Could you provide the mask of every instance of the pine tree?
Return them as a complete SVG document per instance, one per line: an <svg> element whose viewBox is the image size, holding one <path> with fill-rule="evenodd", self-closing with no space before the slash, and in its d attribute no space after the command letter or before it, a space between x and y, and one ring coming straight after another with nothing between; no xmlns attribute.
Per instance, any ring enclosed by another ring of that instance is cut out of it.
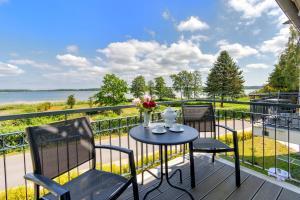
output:
<svg viewBox="0 0 300 200"><path fill-rule="evenodd" d="M230 56L227 51L222 51L214 64L213 68L211 68L210 72L207 79L205 90L205 92L207 92L209 96L217 96L221 98L221 105L223 108L223 102L225 97L228 97L235 98L242 94L243 93L244 85L243 87L244 80L242 74L242 72Z"/></svg>

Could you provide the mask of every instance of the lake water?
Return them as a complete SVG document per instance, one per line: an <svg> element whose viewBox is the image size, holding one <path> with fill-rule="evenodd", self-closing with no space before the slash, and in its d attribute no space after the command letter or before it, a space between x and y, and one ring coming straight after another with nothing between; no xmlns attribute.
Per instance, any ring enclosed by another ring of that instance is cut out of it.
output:
<svg viewBox="0 0 300 200"><path fill-rule="evenodd" d="M66 101L67 97L70 95L74 94L77 101L87 101L89 97L93 96L98 92L96 91L26 91L22 92L0 92L0 104L24 103L42 102L49 101ZM245 90L245 93L248 94L254 90ZM128 98L131 98L131 95L127 95ZM180 96L179 93L178 96Z"/></svg>
<svg viewBox="0 0 300 200"><path fill-rule="evenodd" d="M98 92L96 91L26 91L24 92L0 92L0 104L17 103L28 103L33 102L54 101L66 101L67 97L70 95L74 94L76 99L76 100L83 101L87 101L89 97L93 96Z"/></svg>

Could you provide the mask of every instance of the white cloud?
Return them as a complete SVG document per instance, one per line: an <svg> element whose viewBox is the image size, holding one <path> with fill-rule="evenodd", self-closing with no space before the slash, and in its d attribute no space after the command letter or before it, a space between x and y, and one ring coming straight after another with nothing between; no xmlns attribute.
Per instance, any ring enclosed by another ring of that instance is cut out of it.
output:
<svg viewBox="0 0 300 200"><path fill-rule="evenodd" d="M61 55L59 53L56 57L60 62L63 65L67 66L82 67L87 67L91 66L91 64L88 60L87 58L73 55L71 54L65 54Z"/></svg>
<svg viewBox="0 0 300 200"><path fill-rule="evenodd" d="M57 68L52 66L49 64L45 63L37 62L33 60L27 59L12 59L14 60L9 60L8 62L15 65L26 65L41 69L57 69Z"/></svg>
<svg viewBox="0 0 300 200"><path fill-rule="evenodd" d="M0 0L0 5L3 4L8 3L10 1L8 0Z"/></svg>
<svg viewBox="0 0 300 200"><path fill-rule="evenodd" d="M66 48L67 52L70 53L77 53L79 51L79 47L76 45L68 45Z"/></svg>
<svg viewBox="0 0 300 200"><path fill-rule="evenodd" d="M229 0L228 3L228 5L236 11L241 12L242 14L242 18L243 18L247 19L260 17L263 13L267 13L272 10L272 14L275 14L274 8L278 7L278 6L275 0Z"/></svg>
<svg viewBox="0 0 300 200"><path fill-rule="evenodd" d="M152 30L145 28L145 32L148 33L153 39L156 35L156 32Z"/></svg>
<svg viewBox="0 0 300 200"><path fill-rule="evenodd" d="M0 62L0 75L1 77L8 76L12 76L19 75L23 73L24 73L24 71L18 67L14 65L7 63Z"/></svg>
<svg viewBox="0 0 300 200"><path fill-rule="evenodd" d="M189 40L180 40L169 45L159 43L155 41L141 41L132 39L124 42L117 42L109 44L106 48L96 50L100 53L100 58L98 58L99 64L112 73L116 73L125 76L140 74L151 76L169 75L171 73L175 73L182 70L187 70L200 69L211 66L215 59L215 55L205 54L201 51L198 45Z"/></svg>
<svg viewBox="0 0 300 200"><path fill-rule="evenodd" d="M15 52L13 52L9 53L9 56L12 57L18 57L19 55L19 54Z"/></svg>
<svg viewBox="0 0 300 200"><path fill-rule="evenodd" d="M247 68L254 69L266 69L270 67L270 66L263 63L256 63L254 64L250 64L246 65Z"/></svg>
<svg viewBox="0 0 300 200"><path fill-rule="evenodd" d="M202 41L206 41L209 40L209 37L204 35L192 35L190 39L192 42L196 42L197 43Z"/></svg>
<svg viewBox="0 0 300 200"><path fill-rule="evenodd" d="M162 14L162 16L165 20L169 20L171 18L171 14L170 14L169 10L165 10Z"/></svg>
<svg viewBox="0 0 300 200"><path fill-rule="evenodd" d="M208 24L202 21L197 17L193 16L190 17L190 18L185 21L181 21L178 25L177 28L179 31L188 31L192 32L200 30L204 30L209 29L209 28Z"/></svg>
<svg viewBox="0 0 300 200"><path fill-rule="evenodd" d="M237 60L246 57L256 55L259 53L256 49L246 45L242 45L238 43L233 43L231 44L227 42L229 41L224 40L220 40L217 44L218 47L219 45L220 51L222 51L226 50L233 58Z"/></svg>
<svg viewBox="0 0 300 200"><path fill-rule="evenodd" d="M258 35L261 31L262 30L258 28L256 29L255 29L252 31L253 35Z"/></svg>
<svg viewBox="0 0 300 200"><path fill-rule="evenodd" d="M277 55L283 51L286 44L288 40L289 34L289 27L285 27L281 29L280 30L273 38L272 38L263 42L259 49L260 49L261 52L266 53L272 53L276 55Z"/></svg>

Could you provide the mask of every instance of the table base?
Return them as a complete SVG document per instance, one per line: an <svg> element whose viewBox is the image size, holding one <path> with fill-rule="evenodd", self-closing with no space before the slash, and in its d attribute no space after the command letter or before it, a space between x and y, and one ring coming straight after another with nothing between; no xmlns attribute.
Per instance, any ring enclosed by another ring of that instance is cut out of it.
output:
<svg viewBox="0 0 300 200"><path fill-rule="evenodd" d="M181 169L176 169L169 177L168 168L168 156L167 145L164 145L165 149L165 156L164 154L165 160L165 171L164 173L163 160L163 145L160 145L159 147L160 159L161 165L160 176L156 176L155 174L148 170L144 170L142 173L142 185L143 183L143 173L146 171L150 173L153 176L158 179L160 179L160 181L157 186L148 191L145 195L143 199L145 200L149 194L160 187L163 181L163 177L165 176L168 184L169 185L174 188L182 191L188 194L191 199L194 200L194 199L190 192L180 187L173 185L170 181L171 178L178 172L179 172L180 179L180 183L182 183L182 173Z"/></svg>

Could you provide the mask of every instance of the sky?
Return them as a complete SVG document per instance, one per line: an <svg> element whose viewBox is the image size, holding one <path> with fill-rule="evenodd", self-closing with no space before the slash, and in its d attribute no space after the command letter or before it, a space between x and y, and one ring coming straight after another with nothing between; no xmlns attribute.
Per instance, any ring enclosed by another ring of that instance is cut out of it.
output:
<svg viewBox="0 0 300 200"><path fill-rule="evenodd" d="M169 75L184 70L192 71L199 70L202 74L203 83L221 50L227 50L234 60L242 70L245 80L245 85L262 85L266 83L268 76L272 71L280 53L284 48L289 35L289 26L283 24L287 19L274 0L162 0L109 0L105 1L93 0L80 1L68 0L0 0L0 89L48 89L71 88L95 88L100 87L103 76L108 73L114 73L129 82L137 75L143 75L148 80L152 79L157 76L164 76L170 85Z"/></svg>

